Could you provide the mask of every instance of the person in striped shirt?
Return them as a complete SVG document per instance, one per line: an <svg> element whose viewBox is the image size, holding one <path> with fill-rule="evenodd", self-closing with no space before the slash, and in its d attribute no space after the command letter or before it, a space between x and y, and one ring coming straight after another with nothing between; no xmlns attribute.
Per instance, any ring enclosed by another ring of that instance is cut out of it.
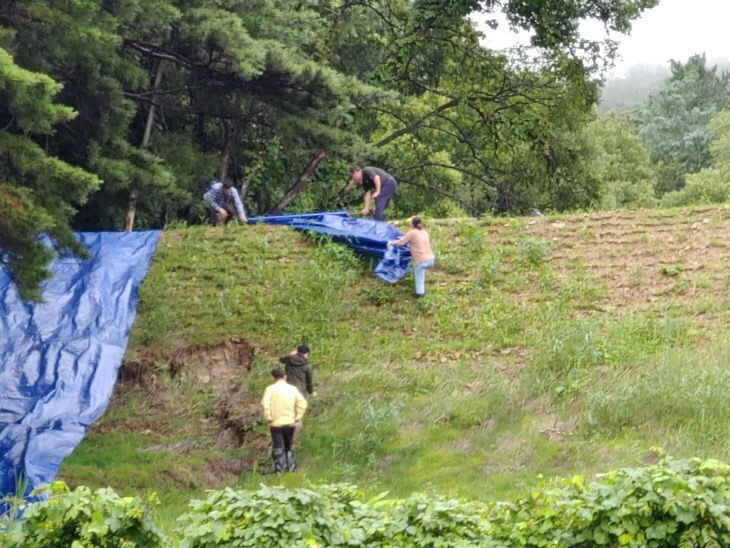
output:
<svg viewBox="0 0 730 548"><path fill-rule="evenodd" d="M220 226L227 223L234 218L238 218L241 223L247 223L244 205L237 190L229 178L224 178L223 181L213 181L203 197L208 207L210 222L215 226Z"/></svg>

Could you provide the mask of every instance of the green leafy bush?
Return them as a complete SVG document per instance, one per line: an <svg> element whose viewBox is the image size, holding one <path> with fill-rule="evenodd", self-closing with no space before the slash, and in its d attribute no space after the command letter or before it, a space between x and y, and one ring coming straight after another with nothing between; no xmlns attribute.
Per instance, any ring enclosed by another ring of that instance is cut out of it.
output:
<svg viewBox="0 0 730 548"><path fill-rule="evenodd" d="M323 547L327 546L376 547L487 547L491 548L538 547L620 547L635 548L722 547L730 545L730 466L714 460L663 460L654 466L614 470L589 483L579 475L555 485L540 485L527 496L512 503L467 502L416 493L405 499L387 499L384 494L367 499L362 491L349 484L326 485L309 488L262 487L255 491L227 489L211 491L205 500L192 500L188 512L177 519L178 548L247 547ZM86 487L70 491L56 488L47 501L30 505L21 519L0 535L2 546L126 547L170 545L152 522L150 502L134 497L121 498L106 488L92 494Z"/></svg>
<svg viewBox="0 0 730 548"><path fill-rule="evenodd" d="M370 547L393 546L465 546L465 540L473 541L475 545L480 545L479 537L490 527L483 505L466 503L418 494L403 500L387 500L381 496L366 500L362 492L348 483L290 490L282 487L262 487L256 492L237 491L232 489L211 492L206 500L190 502L192 511L180 517L177 532L184 539L179 548L265 546L309 547L316 546L366 546Z"/></svg>
<svg viewBox="0 0 730 548"><path fill-rule="evenodd" d="M662 206L671 207L724 203L730 200L730 183L728 179L728 167L709 167L697 173L687 175L686 185L680 189L665 194L662 200Z"/></svg>
<svg viewBox="0 0 730 548"><path fill-rule="evenodd" d="M349 435L340 435L331 441L332 457L342 462L360 461L365 469L375 465L382 452L382 447L387 437L395 431L398 426L400 405L396 402L382 401L372 398L360 405L353 405L347 423L351 431Z"/></svg>
<svg viewBox="0 0 730 548"><path fill-rule="evenodd" d="M212 492L206 500L191 502L191 511L180 518L177 532L184 538L180 548L210 547L277 546L445 547L468 546L501 547L637 547L666 548L680 546L728 546L730 542L730 467L715 460L666 460L654 466L613 471L588 484L579 476L564 481L556 487L540 486L527 496L513 503L495 503L465 502L418 494L399 500L390 500L380 496L366 501L362 492L349 485L328 485L310 489L261 488L255 492L227 490Z"/></svg>
<svg viewBox="0 0 730 548"><path fill-rule="evenodd" d="M459 232L460 237L462 238L469 256L473 258L480 256L484 251L485 240L484 239L484 232L473 226L468 226L464 227L460 227Z"/></svg>
<svg viewBox="0 0 730 548"><path fill-rule="evenodd" d="M730 467L715 460L665 460L656 465L644 468L628 468L610 472L589 485L577 476L556 488L542 488L514 504L507 504L497 508L490 518L500 529L495 538L509 541L511 546L611 547L621 546L658 548L703 546L718 548L730 544L730 493L728 486Z"/></svg>
<svg viewBox="0 0 730 548"><path fill-rule="evenodd" d="M47 500L29 504L23 510L21 519L8 523L6 531L0 535L0 544L5 548L65 547L76 548L98 547L111 548L159 547L168 545L167 540L154 521L153 507L159 503L154 495L144 497L121 497L108 487L93 492L87 487L82 486L70 491L63 482L55 482L46 490Z"/></svg>
<svg viewBox="0 0 730 548"><path fill-rule="evenodd" d="M678 275L682 271L681 265L674 264L672 265L663 265L660 269L660 273L665 276L673 277Z"/></svg>

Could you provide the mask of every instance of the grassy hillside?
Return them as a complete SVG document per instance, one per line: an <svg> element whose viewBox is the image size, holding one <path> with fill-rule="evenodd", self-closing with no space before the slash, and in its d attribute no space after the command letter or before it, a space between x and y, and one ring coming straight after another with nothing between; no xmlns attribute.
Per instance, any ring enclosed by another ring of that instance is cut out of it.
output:
<svg viewBox="0 0 730 548"><path fill-rule="evenodd" d="M61 469L60 476L71 484L110 485L122 492L154 488L171 507L206 488L230 484L253 487L262 482L295 486L307 481L353 481L367 489L402 496L416 490L479 498L508 498L534 484L538 475L591 474L614 467L653 461L658 452L730 459L730 373L727 368L730 273L730 209L636 211L530 219L454 220L428 222L438 264L427 275L427 298L414 301L410 276L392 287L372 277L370 265L345 248L279 227L194 228L164 232L141 292L138 312L119 385L108 410ZM300 473L278 477L268 475L267 430L258 417L258 401L277 358L304 340L310 347L319 397L313 398L299 452Z"/></svg>

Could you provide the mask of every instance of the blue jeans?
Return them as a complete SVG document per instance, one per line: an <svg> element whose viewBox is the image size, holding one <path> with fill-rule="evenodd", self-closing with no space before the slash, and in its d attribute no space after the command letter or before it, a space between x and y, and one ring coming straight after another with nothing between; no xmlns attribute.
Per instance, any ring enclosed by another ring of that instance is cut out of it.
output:
<svg viewBox="0 0 730 548"><path fill-rule="evenodd" d="M436 259L428 259L412 267L413 274L415 283L415 291L417 295L425 295L425 276L426 270L434 265Z"/></svg>

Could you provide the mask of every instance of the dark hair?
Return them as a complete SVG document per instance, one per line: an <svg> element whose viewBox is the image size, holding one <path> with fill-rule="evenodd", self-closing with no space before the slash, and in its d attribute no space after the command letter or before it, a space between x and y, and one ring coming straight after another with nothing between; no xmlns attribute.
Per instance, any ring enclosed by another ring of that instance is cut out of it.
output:
<svg viewBox="0 0 730 548"><path fill-rule="evenodd" d="M234 186L232 181L230 178L226 177L222 179L222 184L224 188L230 188Z"/></svg>
<svg viewBox="0 0 730 548"><path fill-rule="evenodd" d="M411 219L411 223L413 227L419 229L419 230L423 228L422 218L418 217L414 217Z"/></svg>
<svg viewBox="0 0 730 548"><path fill-rule="evenodd" d="M284 377L285 376L285 372L283 369L279 368L275 368L271 370L271 374L274 379L280 379Z"/></svg>
<svg viewBox="0 0 730 548"><path fill-rule="evenodd" d="M297 351L301 354L309 353L309 347L305 344L301 344L303 345L298 346Z"/></svg>
<svg viewBox="0 0 730 548"><path fill-rule="evenodd" d="M350 167L349 173L352 174L358 171L360 171L363 169L359 166L360 165L354 164Z"/></svg>

